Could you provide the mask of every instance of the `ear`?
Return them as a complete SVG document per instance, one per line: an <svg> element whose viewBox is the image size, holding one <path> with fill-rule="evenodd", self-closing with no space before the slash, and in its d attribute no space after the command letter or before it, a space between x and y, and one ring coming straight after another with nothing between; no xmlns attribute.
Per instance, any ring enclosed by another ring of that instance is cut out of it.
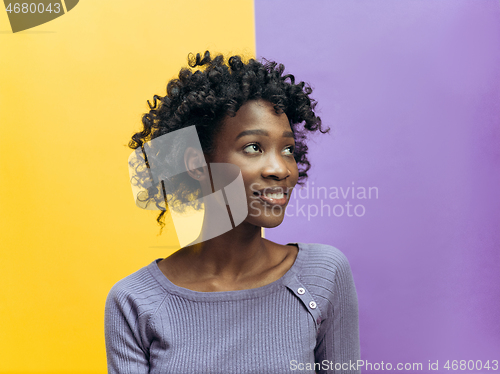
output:
<svg viewBox="0 0 500 374"><path fill-rule="evenodd" d="M206 167L205 157L203 153L196 149L192 147L188 147L185 151L184 156L184 161L187 172L193 179L200 181L206 179L208 175L208 171Z"/></svg>

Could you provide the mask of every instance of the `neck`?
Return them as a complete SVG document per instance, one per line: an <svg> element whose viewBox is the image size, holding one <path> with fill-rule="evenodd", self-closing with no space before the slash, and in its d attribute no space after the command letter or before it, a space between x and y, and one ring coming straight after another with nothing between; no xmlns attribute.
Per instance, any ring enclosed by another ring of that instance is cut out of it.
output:
<svg viewBox="0 0 500 374"><path fill-rule="evenodd" d="M268 241L261 236L261 227L256 226L243 222L238 226L227 232L216 237L188 247L184 249L193 261L193 265L198 273L222 277L236 280L241 277L248 275L254 270L264 266L269 260Z"/></svg>

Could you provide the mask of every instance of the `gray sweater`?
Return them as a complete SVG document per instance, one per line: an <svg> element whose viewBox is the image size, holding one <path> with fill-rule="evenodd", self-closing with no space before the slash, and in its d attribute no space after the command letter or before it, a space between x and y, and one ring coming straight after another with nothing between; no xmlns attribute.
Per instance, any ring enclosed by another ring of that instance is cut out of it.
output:
<svg viewBox="0 0 500 374"><path fill-rule="evenodd" d="M357 296L349 264L345 256L337 249L328 245L295 243L300 249L293 265L283 277L267 285L253 289L218 292L199 292L177 286L167 279L157 265L161 258L119 281L110 289L105 306L105 341L109 374L164 374L257 373L262 374L301 373L360 373L354 364L360 359Z"/></svg>

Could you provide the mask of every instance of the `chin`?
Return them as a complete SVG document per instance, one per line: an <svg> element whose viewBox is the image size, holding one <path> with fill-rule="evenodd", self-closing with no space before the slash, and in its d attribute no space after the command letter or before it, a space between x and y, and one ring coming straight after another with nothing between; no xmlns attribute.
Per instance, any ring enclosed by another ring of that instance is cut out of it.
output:
<svg viewBox="0 0 500 374"><path fill-rule="evenodd" d="M258 226L267 229L278 227L282 222L282 221L278 222L274 222L270 223L266 222L263 222L257 225Z"/></svg>
<svg viewBox="0 0 500 374"><path fill-rule="evenodd" d="M247 218L247 222L255 226L257 226L265 228L273 228L278 226L282 223L284 219L284 215L282 216L270 216L262 215L255 217L253 217L249 215Z"/></svg>
<svg viewBox="0 0 500 374"><path fill-rule="evenodd" d="M263 204L260 200L253 197L250 201L248 208L248 215L246 219L247 222L252 225L265 228L273 228L278 226L284 221L286 208L288 204L285 204L281 206L276 205L272 206L267 204Z"/></svg>

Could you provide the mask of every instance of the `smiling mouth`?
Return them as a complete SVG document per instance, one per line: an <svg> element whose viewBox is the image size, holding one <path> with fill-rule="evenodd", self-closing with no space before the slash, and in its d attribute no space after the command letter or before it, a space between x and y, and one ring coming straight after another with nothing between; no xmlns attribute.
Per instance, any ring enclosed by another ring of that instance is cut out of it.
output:
<svg viewBox="0 0 500 374"><path fill-rule="evenodd" d="M287 188L283 188L279 187L280 188L269 188L258 191L254 191L254 195L264 202L271 205L276 205L281 206L286 204L288 195Z"/></svg>

